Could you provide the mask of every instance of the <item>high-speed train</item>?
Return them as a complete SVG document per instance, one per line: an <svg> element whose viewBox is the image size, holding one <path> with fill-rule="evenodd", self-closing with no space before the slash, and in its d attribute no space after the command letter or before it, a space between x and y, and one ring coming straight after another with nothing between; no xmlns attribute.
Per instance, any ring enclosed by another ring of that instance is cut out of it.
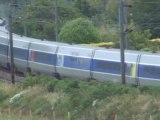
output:
<svg viewBox="0 0 160 120"><path fill-rule="evenodd" d="M69 77L87 79L101 81L121 82L121 70L120 55L120 51L115 49L107 49L95 47L87 47L79 45L71 45L63 43L44 41L27 37L17 35L13 34L14 63L17 71L24 72L30 71L33 74L43 74L54 75L62 77ZM125 57L126 79L126 84L137 85L160 85L160 54L156 53L150 53L134 51L125 51ZM9 68L10 64L10 47L8 31L4 29L0 29L0 66L7 68Z"/></svg>

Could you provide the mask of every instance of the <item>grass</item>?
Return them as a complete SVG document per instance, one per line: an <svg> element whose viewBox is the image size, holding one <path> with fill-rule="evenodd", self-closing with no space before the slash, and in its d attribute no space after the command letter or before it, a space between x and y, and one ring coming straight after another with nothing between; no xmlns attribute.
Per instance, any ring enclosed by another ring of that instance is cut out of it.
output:
<svg viewBox="0 0 160 120"><path fill-rule="evenodd" d="M0 108L2 112L1 118L5 118L11 119L7 117L12 115L11 120L18 119L22 111L26 114L22 115L24 120L29 118L31 112L33 118L35 116L34 120L39 119L49 120L51 119L62 120L60 119L79 120L89 119L94 120L101 120L105 119L109 120L114 114L118 114L118 120L133 120L137 119L144 120L148 120L151 114L155 120L159 120L160 118L159 109L160 111L160 101L159 103L160 95L160 88L151 86L139 87L132 87L120 84L104 83L93 81L89 82L81 80L67 80L69 79L62 80L58 80L50 77L42 76L27 76L23 82L17 83L14 85L3 83L0 84ZM19 97L15 99L13 103L8 102L15 94L19 93L25 90L26 92ZM8 110L13 111L6 115L4 111ZM14 113L17 115L12 114L10 113Z"/></svg>
<svg viewBox="0 0 160 120"><path fill-rule="evenodd" d="M18 119L23 120L40 120L39 117L29 117L25 116L27 117L22 116L24 117L19 117L16 115L1 115L0 118L0 120L20 120Z"/></svg>

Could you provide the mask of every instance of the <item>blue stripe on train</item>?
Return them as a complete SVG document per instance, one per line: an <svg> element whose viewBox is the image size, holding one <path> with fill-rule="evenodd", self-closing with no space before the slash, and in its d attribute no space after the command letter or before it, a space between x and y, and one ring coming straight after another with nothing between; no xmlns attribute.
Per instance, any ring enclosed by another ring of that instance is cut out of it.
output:
<svg viewBox="0 0 160 120"><path fill-rule="evenodd" d="M85 58L70 56L66 56L65 54L64 59L64 67L72 68L85 70L89 70L90 72L90 65L91 59L89 58Z"/></svg>
<svg viewBox="0 0 160 120"><path fill-rule="evenodd" d="M93 66L92 70L98 72L108 73L115 74L120 74L121 70L120 63L119 62L115 62L102 60L98 60L94 59L93 62Z"/></svg>
<svg viewBox="0 0 160 120"><path fill-rule="evenodd" d="M8 46L6 45L0 44L0 54L5 55L7 56L8 48Z"/></svg>
<svg viewBox="0 0 160 120"><path fill-rule="evenodd" d="M79 69L85 70L89 70L97 72L109 73L114 74L119 74L120 76L121 72L121 66L120 62L107 61L103 60L99 60L93 59L93 60L90 58L83 58L71 56L64 56L64 67ZM127 63L126 71L126 75L130 75L131 73L131 64L129 64ZM90 64L91 66L91 60L93 61L92 66L91 68Z"/></svg>
<svg viewBox="0 0 160 120"><path fill-rule="evenodd" d="M92 71L99 72L107 73L116 74L120 75L121 73L121 63L120 62L110 61L104 60L100 60L94 59L93 62L93 66ZM131 64L127 63L126 66L127 64L126 69L126 75L131 75Z"/></svg>
<svg viewBox="0 0 160 120"><path fill-rule="evenodd" d="M31 61L35 62L40 63L51 65L55 65L56 63L56 58L57 58L56 54L47 53L43 52L33 51L31 52L30 61Z"/></svg>
<svg viewBox="0 0 160 120"><path fill-rule="evenodd" d="M147 65L143 65L139 64L138 78L139 77L147 78L160 79L160 66Z"/></svg>
<svg viewBox="0 0 160 120"><path fill-rule="evenodd" d="M13 49L14 51L14 58L23 59L21 60L26 60L27 61L28 60L28 56L29 52L27 49L17 48L14 47Z"/></svg>

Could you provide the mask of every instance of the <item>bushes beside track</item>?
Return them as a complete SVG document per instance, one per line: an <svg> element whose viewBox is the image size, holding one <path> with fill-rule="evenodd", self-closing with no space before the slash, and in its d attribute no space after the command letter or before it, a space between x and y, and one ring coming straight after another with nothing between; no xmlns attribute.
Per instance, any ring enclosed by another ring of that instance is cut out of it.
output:
<svg viewBox="0 0 160 120"><path fill-rule="evenodd" d="M89 82L81 80L71 80L67 79L63 80L58 80L50 77L42 76L27 76L24 81L21 82L14 85L3 84L3 88L0 84L0 90L3 92L0 92L0 101L4 101L0 105L1 110L4 110L8 108L15 112L21 109L26 112L31 111L34 116L46 116L48 120L52 118L54 113L57 120L64 119L68 119L69 116L71 120L79 120L90 119L94 120L95 119L99 119L102 117L109 120L113 113L117 113L119 120L132 120L132 116L137 116L137 120L138 119L144 120L148 118L151 113L156 120L160 118L158 111L159 110L158 106L160 106L159 100L160 96L159 91L160 93L160 87L149 87L151 86L143 87L132 87L120 84L104 83L93 81ZM22 91L27 91L19 97L14 100L14 102L9 102L11 98Z"/></svg>

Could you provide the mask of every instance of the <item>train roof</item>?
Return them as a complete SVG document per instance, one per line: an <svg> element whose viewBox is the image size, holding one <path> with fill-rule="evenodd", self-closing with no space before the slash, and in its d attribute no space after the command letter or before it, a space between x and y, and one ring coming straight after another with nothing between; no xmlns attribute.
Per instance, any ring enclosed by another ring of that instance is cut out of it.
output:
<svg viewBox="0 0 160 120"><path fill-rule="evenodd" d="M54 45L60 45L65 46L70 44L60 42L50 41L44 40L44 43Z"/></svg>
<svg viewBox="0 0 160 120"><path fill-rule="evenodd" d="M125 50L125 52L132 53L136 53L149 55L160 55L160 52L159 51L155 52L150 51L146 52L148 51L141 51L129 50Z"/></svg>
<svg viewBox="0 0 160 120"><path fill-rule="evenodd" d="M160 55L160 51L155 52L149 51L145 51L131 50L125 50L126 53L136 54L140 54L153 55ZM76 45L74 46L79 46L85 48L89 48L99 50L100 50L104 51L102 50L107 51L105 50L115 52L120 52L120 49L110 48L94 47L90 46Z"/></svg>
<svg viewBox="0 0 160 120"><path fill-rule="evenodd" d="M102 50L107 51L105 50L109 51L120 52L120 49L108 48L97 47L87 46L82 45L78 44L73 44L73 45L66 43L57 42L53 41L42 40L34 38L24 36L18 35L13 33L13 39L18 40L22 40L31 42L38 43L42 42L42 44L44 43L52 45L52 44L55 45L67 46L74 47L79 47L89 49L100 50L104 51ZM160 51L155 52L157 53L153 52L149 51L151 52L140 51L130 50L125 50L126 53L139 54L154 55L158 55L158 56L160 55ZM0 35L5 37L9 38L9 33L5 26L0 26Z"/></svg>
<svg viewBox="0 0 160 120"><path fill-rule="evenodd" d="M34 42L39 42L37 43L41 42L40 39L37 39L24 36L18 35L13 33L13 40L23 41Z"/></svg>

